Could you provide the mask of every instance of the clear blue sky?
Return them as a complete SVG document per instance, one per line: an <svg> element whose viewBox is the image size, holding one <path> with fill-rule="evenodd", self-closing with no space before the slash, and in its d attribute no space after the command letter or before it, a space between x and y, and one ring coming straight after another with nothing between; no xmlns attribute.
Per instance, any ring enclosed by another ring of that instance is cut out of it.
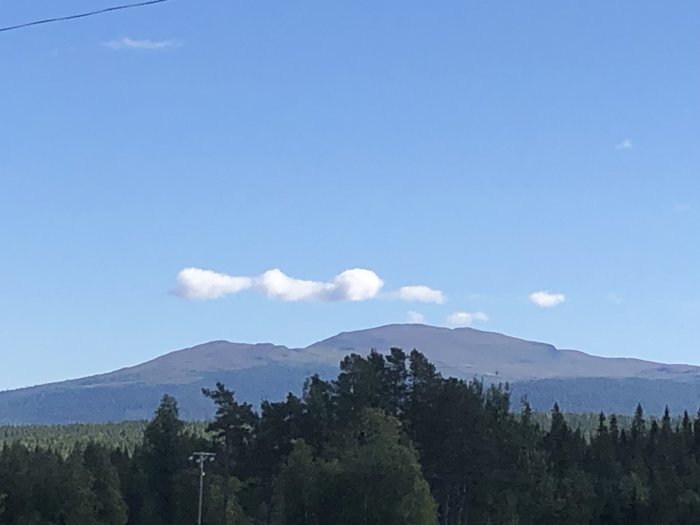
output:
<svg viewBox="0 0 700 525"><path fill-rule="evenodd" d="M697 1L485 2L351 1L250 2L175 0L162 5L0 34L0 389L101 372L136 363L174 349L214 339L301 345L347 330L423 317L428 324L445 325L450 314L472 326L594 353L700 364L700 5ZM327 282L349 268L375 271L385 285L367 300L286 300L260 285L259 275L276 267L293 278ZM190 267L250 278L252 288L213 299L190 300L176 294L179 272ZM0 26L114 5L106 0L46 2L27 0L1 3ZM396 291L406 285L423 285L444 293L443 303L403 302ZM534 304L529 295L540 290L566 298L548 309Z"/></svg>

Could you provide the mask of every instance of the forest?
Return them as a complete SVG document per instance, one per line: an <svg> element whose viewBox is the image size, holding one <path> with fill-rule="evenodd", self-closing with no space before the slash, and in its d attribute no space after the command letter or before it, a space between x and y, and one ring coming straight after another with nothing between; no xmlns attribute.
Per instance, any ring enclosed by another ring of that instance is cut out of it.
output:
<svg viewBox="0 0 700 525"><path fill-rule="evenodd" d="M176 399L166 394L149 422L81 428L90 439L82 439L62 428L50 433L22 427L3 429L0 457L0 523L10 525L173 525L197 522L200 469L190 458L197 451L217 454L205 467L202 522L208 525L302 525L631 524L697 524L700 513L700 415L670 415L667 409L662 418L648 418L640 405L633 417L599 414L594 425L578 426L555 405L547 418L534 413L525 399L517 412L512 411L508 385L486 387L482 382L444 378L422 354L393 348L386 354L350 355L342 361L337 379L328 382L314 375L306 381L301 397L289 394L285 400L255 407L237 400L234 392L221 382L202 392L216 407L216 417L205 424L181 421Z"/></svg>

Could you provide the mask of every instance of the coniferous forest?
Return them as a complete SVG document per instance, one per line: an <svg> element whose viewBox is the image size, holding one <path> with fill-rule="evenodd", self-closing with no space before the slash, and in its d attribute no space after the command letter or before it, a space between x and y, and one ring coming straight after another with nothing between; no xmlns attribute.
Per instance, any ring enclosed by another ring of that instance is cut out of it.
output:
<svg viewBox="0 0 700 525"><path fill-rule="evenodd" d="M512 411L507 386L493 386L442 377L421 353L392 349L386 356L374 351L365 357L354 354L344 358L336 381L308 378L301 399L291 394L282 402L265 402L258 408L237 401L234 393L221 383L202 392L216 406L216 417L204 427L180 420L175 398L165 395L151 422L131 428L127 445L110 426L107 436L67 448L62 440L43 446L6 438L0 456L0 523L10 525L177 525L197 522L199 467L189 459L194 451L215 452L215 461L205 463L203 521L206 525L297 525L620 524L697 524L700 519L700 417L673 419L667 410L662 419L647 420L640 406L631 421L622 424L615 415L600 414L596 429L589 433L573 428L555 404L546 430L524 400L519 414Z"/></svg>

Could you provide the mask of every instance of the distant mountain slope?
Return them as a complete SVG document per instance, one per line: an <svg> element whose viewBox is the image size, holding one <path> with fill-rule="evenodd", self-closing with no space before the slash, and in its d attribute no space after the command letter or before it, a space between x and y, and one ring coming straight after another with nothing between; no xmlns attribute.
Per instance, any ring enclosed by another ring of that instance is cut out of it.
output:
<svg viewBox="0 0 700 525"><path fill-rule="evenodd" d="M163 393L175 395L181 404L183 418L201 419L211 416L212 406L201 394L201 389L221 380L235 390L239 398L257 404L262 399L280 399L289 391L300 393L305 378L317 372L325 378L335 377L339 361L350 352L365 354L372 348L385 352L391 347L421 350L445 375L469 379L476 377L491 382L511 382L514 401L526 394L536 409L549 409L555 399L570 411L611 410L630 413L638 401L652 411L659 411L666 402L673 408L695 410L700 399L700 368L688 365L668 365L635 359L604 358L569 350L559 350L551 345L468 328L451 329L407 323L338 334L299 350L271 344L244 344L216 341L172 352L139 365L100 375L0 393L0 423L36 423L93 422L148 418Z"/></svg>
<svg viewBox="0 0 700 525"><path fill-rule="evenodd" d="M392 346L408 349L417 348L439 367L444 374L469 378L473 377L498 378L505 381L518 381L550 378L599 377L615 378L636 377L682 380L700 379L700 367L685 365L668 365L636 359L620 358L604 358L570 350L559 350L548 344L523 340L497 333L465 328L453 329L423 325L413 325L399 324L351 332L345 332L307 347L304 351L320 355L334 352L341 355L353 352L365 353L369 348L384 350Z"/></svg>
<svg viewBox="0 0 700 525"><path fill-rule="evenodd" d="M190 420L202 420L213 416L213 404L201 394L202 387L213 387L219 380L234 389L238 399L253 403L256 407L263 399L276 400L283 399L288 392L300 393L305 379L316 372L324 378L334 378L337 368L320 365L309 367L290 367L273 363L248 369L201 373L192 382L98 382L91 378L89 384L79 384L79 380L9 391L0 392L0 424L52 424L82 422L107 422L129 420L150 419L162 396L167 393L177 398L182 418Z"/></svg>

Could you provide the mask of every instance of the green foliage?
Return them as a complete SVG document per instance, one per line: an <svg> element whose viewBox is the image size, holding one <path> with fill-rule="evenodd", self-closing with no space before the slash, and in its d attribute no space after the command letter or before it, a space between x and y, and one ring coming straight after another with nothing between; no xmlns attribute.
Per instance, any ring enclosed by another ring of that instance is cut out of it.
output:
<svg viewBox="0 0 700 525"><path fill-rule="evenodd" d="M252 521L246 514L239 501L239 495L244 488L242 483L236 477L228 477L215 474L211 476L207 476L207 481L209 489L204 515L204 522L208 525L227 525L231 524L240 525L252 525Z"/></svg>
<svg viewBox="0 0 700 525"><path fill-rule="evenodd" d="M274 483L273 510L272 525L318 525L320 518L319 514L322 497L321 493L322 487L321 483L323 466L314 458L313 450L302 439L294 443L293 448Z"/></svg>
<svg viewBox="0 0 700 525"><path fill-rule="evenodd" d="M0 426L0 445L20 442L29 448L38 447L55 451L67 456L76 445L83 446L92 443L102 445L111 449L122 449L132 453L136 447L142 444L144 431L149 421L124 421L116 423L88 424L79 423L63 425L14 425ZM197 421L184 423L186 432L198 436L205 436L206 423Z"/></svg>
<svg viewBox="0 0 700 525"><path fill-rule="evenodd" d="M211 399L216 406L216 417L207 427L207 431L212 434L220 449L220 457L223 461L225 474L232 475L242 461L246 459L255 435L258 421L257 415L253 410L251 405L247 403L239 403L235 398L234 392L229 390L221 383L217 383L216 389L203 389L203 395Z"/></svg>
<svg viewBox="0 0 700 525"><path fill-rule="evenodd" d="M526 401L518 415L510 411L509 385L494 385L443 378L421 353L391 349L389 354L350 355L342 361L337 381L308 378L301 399L291 394L281 402L263 402L259 411L237 400L233 392L220 383L203 394L215 404L216 417L206 425L181 422L175 398L164 396L151 421L103 425L72 425L56 427L0 427L0 524L14 525L171 525L196 522L200 472L188 458L193 451L215 451L217 461L206 464L202 514L206 525L457 525L660 524L695 525L700 511L700 418L685 414L675 419L667 409L660 419L647 416L640 405L633 416L563 413L557 404L549 414L534 413Z"/></svg>
<svg viewBox="0 0 700 525"><path fill-rule="evenodd" d="M275 482L275 493L273 499L273 525L348 525L360 523L408 525L429 525L436 522L435 504L428 486L422 475L416 452L402 439L399 421L378 409L364 409L357 415L358 423L347 430L335 451L326 460L315 458L313 451L303 440L297 441Z"/></svg>
<svg viewBox="0 0 700 525"><path fill-rule="evenodd" d="M184 425L179 416L176 400L165 394L156 412L154 419L149 423L144 432L143 446L138 455L137 464L144 472L145 489L140 522L150 525L173 525L184 522L182 518L193 506L186 504L190 499L183 499L184 493L183 486L189 486L186 470L188 463L188 457L192 449L192 439L184 433Z"/></svg>
<svg viewBox="0 0 700 525"><path fill-rule="evenodd" d="M331 487L332 495L324 495L324 506L328 512L320 514L326 518L320 522L326 524L350 525L361 523L396 525L425 525L436 524L435 503L430 494L429 486L423 477L416 453L408 443L402 443L399 421L377 409L365 409L359 414L358 423L346 432L344 441L337 453L338 459L331 463L333 467L325 474L330 479L326 486ZM329 514L335 516L332 521L328 519Z"/></svg>

